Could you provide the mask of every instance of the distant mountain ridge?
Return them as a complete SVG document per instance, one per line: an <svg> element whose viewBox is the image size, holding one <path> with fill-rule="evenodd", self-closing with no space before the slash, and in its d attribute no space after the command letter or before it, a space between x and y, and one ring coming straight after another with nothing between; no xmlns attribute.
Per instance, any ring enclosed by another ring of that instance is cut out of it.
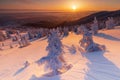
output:
<svg viewBox="0 0 120 80"><path fill-rule="evenodd" d="M102 11L88 15L88 16L81 18L75 21L67 22L62 22L64 23L60 24L60 27L62 25L63 26L76 25L84 24L92 22L95 16L97 19L98 20L107 20L108 17L120 17L120 10L116 10L118 11Z"/></svg>

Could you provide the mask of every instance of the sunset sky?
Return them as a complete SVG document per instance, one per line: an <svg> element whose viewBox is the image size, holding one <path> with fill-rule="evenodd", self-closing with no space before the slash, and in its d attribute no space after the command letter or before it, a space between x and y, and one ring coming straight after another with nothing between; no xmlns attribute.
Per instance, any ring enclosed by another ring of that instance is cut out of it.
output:
<svg viewBox="0 0 120 80"><path fill-rule="evenodd" d="M0 9L26 9L35 10L48 11L46 10L53 11L71 11L73 10L73 6L74 7L76 11L84 11L91 10L89 11L100 10L115 10L120 9L120 0L0 0Z"/></svg>

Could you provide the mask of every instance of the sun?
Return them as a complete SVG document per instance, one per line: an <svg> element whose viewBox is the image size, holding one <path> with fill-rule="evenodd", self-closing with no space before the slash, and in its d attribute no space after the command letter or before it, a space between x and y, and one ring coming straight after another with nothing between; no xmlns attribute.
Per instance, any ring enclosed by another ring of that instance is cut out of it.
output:
<svg viewBox="0 0 120 80"><path fill-rule="evenodd" d="M77 9L76 5L72 5L72 9L75 10Z"/></svg>

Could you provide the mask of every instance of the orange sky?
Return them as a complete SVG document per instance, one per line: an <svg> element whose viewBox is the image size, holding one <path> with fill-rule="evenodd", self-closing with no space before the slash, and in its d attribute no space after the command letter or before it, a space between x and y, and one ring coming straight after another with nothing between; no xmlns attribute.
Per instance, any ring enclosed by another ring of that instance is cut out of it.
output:
<svg viewBox="0 0 120 80"><path fill-rule="evenodd" d="M120 0L0 0L0 9L30 9L39 10L43 10L48 11L46 10L53 11L72 11L72 5L75 5L77 7L76 11L85 11L90 10L88 11L103 10L115 10L120 9Z"/></svg>

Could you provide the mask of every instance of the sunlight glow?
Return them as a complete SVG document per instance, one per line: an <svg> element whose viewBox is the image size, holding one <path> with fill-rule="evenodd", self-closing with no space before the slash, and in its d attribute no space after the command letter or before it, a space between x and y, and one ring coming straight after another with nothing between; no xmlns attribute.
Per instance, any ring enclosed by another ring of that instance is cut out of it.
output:
<svg viewBox="0 0 120 80"><path fill-rule="evenodd" d="M78 9L77 8L76 5L73 5L72 8L74 10Z"/></svg>

